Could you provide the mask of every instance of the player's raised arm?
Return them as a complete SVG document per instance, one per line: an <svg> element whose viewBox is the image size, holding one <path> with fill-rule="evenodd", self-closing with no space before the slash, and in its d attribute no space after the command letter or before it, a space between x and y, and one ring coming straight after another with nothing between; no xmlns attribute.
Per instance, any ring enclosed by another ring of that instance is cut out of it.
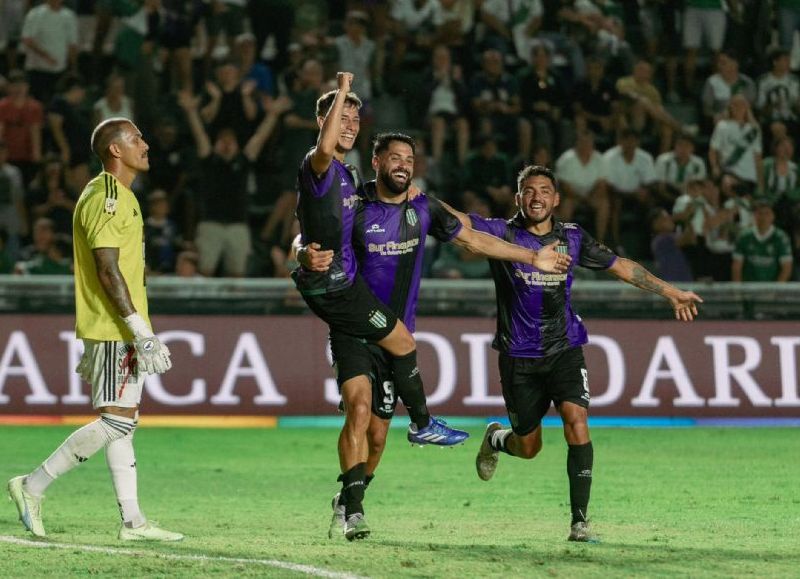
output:
<svg viewBox="0 0 800 579"><path fill-rule="evenodd" d="M655 276L640 264L634 261L619 256L607 271L619 279L637 287L660 295L669 301L674 311L676 320L691 321L698 315L697 304L704 302L695 292L681 290Z"/></svg>
<svg viewBox="0 0 800 579"><path fill-rule="evenodd" d="M337 72L337 79L338 91L333 103L324 119L320 124L320 131L316 147L311 157L311 165L315 174L320 175L327 171L336 152L336 147L340 136L344 106L353 80L354 74L347 72Z"/></svg>
<svg viewBox="0 0 800 579"><path fill-rule="evenodd" d="M562 273L567 270L571 262L571 256L556 252L557 242L536 251L510 243L492 235L474 230L471 226L471 220L468 216L441 201L442 206L459 219L463 226L452 242L467 249L473 253L495 259L531 264L539 270L549 273Z"/></svg>

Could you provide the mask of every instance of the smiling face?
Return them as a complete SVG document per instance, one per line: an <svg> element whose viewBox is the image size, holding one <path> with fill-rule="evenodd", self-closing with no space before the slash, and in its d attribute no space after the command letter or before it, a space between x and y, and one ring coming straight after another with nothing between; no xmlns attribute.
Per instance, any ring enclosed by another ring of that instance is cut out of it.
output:
<svg viewBox="0 0 800 579"><path fill-rule="evenodd" d="M544 175L536 175L526 178L515 197L516 203L526 218L535 225L542 223L550 219L555 208L559 205L560 197L551 179Z"/></svg>
<svg viewBox="0 0 800 579"><path fill-rule="evenodd" d="M359 108L354 104L346 101L342 111L340 133L337 143L337 152L343 155L352 150L359 133L360 127L360 123ZM318 126L322 128L325 118L317 116Z"/></svg>
<svg viewBox="0 0 800 579"><path fill-rule="evenodd" d="M373 157L372 166L376 173L378 181L388 190L389 194L396 196L404 194L410 186L414 168L414 152L409 144L401 141L391 141L386 150Z"/></svg>

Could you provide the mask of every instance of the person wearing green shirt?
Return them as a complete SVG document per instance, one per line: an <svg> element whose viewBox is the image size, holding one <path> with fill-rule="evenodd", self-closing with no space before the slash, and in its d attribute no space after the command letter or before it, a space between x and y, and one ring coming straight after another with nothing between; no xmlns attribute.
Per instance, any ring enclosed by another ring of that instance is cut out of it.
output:
<svg viewBox="0 0 800 579"><path fill-rule="evenodd" d="M738 239L734 250L732 264L732 282L788 282L791 276L793 260L789 236L782 230L774 226L775 215L771 205L761 199L754 204L754 227L744 232Z"/></svg>

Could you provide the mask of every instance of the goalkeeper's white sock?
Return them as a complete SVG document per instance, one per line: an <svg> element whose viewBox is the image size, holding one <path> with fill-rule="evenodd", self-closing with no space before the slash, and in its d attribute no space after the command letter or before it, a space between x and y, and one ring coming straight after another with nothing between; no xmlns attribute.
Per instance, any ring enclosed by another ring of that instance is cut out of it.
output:
<svg viewBox="0 0 800 579"><path fill-rule="evenodd" d="M134 431L137 421L130 432L123 437L113 441L106 446L105 452L107 464L110 471L115 493L123 522L128 527L135 528L143 525L146 520L140 509L138 499L136 461L133 444Z"/></svg>
<svg viewBox="0 0 800 579"><path fill-rule="evenodd" d="M124 436L134 428L134 420L102 412L100 418L84 426L71 434L39 467L26 477L25 484L26 491L35 496L43 495L48 486L58 477L68 472L79 464L87 460L102 448L114 440Z"/></svg>

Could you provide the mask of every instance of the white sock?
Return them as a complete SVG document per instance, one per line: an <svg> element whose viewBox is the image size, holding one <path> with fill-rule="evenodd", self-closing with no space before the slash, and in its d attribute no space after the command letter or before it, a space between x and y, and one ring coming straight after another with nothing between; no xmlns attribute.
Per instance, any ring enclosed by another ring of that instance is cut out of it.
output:
<svg viewBox="0 0 800 579"><path fill-rule="evenodd" d="M133 445L133 439L134 431L132 430L129 434L108 444L105 450L107 464L111 474L114 489L123 523L128 527L134 528L142 526L146 520L140 509L138 499L136 461Z"/></svg>
<svg viewBox="0 0 800 579"><path fill-rule="evenodd" d="M79 464L86 461L98 451L112 441L123 436L133 428L135 421L106 413L102 413L100 418L84 426L71 434L39 467L26 477L25 484L26 491L35 496L43 495L48 486L58 477L68 472Z"/></svg>

